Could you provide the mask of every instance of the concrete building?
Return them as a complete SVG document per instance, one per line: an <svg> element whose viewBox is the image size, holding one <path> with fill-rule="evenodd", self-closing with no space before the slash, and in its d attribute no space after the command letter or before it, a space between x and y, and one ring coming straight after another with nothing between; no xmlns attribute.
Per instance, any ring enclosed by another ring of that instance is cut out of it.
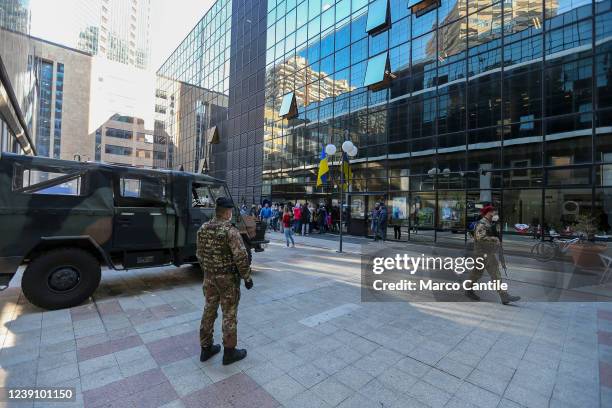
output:
<svg viewBox="0 0 612 408"><path fill-rule="evenodd" d="M43 156L72 160L76 157L93 156L94 150L94 138L88 134L90 110L90 83L92 58L90 54L37 38L30 37L30 55L37 68L38 74L38 93L34 136L37 154Z"/></svg>
<svg viewBox="0 0 612 408"><path fill-rule="evenodd" d="M153 168L154 160L154 142L153 131L145 129L143 119L117 114L112 117L96 130L95 138L96 142L96 150L93 159L97 161L143 168Z"/></svg>

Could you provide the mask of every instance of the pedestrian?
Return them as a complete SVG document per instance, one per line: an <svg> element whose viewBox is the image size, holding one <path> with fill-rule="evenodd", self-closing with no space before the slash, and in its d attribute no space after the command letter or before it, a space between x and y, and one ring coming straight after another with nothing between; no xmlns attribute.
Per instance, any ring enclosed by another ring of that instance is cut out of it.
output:
<svg viewBox="0 0 612 408"><path fill-rule="evenodd" d="M266 202L260 213L261 215L262 220L266 225L266 229L270 229L270 221L272 217L272 211L270 207L268 202Z"/></svg>
<svg viewBox="0 0 612 408"><path fill-rule="evenodd" d="M308 202L304 202L306 203L302 205L301 210L301 231L303 236L308 235L309 233L310 224L310 220L311 214L308 206Z"/></svg>
<svg viewBox="0 0 612 408"><path fill-rule="evenodd" d="M301 207L298 201L293 209L294 230L295 233L301 233Z"/></svg>
<svg viewBox="0 0 612 408"><path fill-rule="evenodd" d="M240 296L240 279L244 280L245 287L250 290L253 286L248 253L246 249L239 230L231 224L232 212L234 205L230 199L220 196L216 201L215 214L214 218L200 227L197 234L197 257L204 275L203 289L205 298L205 305L200 326L200 340L201 350L200 361L206 361L221 350L221 346L213 343L213 331L219 305L223 315L222 327L224 352L223 357L223 365L227 365L245 358L247 354L246 349L237 349L237 313Z"/></svg>
<svg viewBox="0 0 612 408"><path fill-rule="evenodd" d="M484 258L484 268L479 269L475 267L471 271L468 282L466 285L470 283L476 283L482 276L485 268L492 281L497 281L500 285L502 280L497 255L501 242L494 229L494 223L498 222L499 218L495 209L492 205L487 205L480 210L481 217L476 226L474 233L474 246L475 258ZM520 300L520 296L512 296L507 291L500 289L498 291L501 301L504 305ZM475 301L479 301L480 297L475 293L473 289L465 290L465 295L469 298Z"/></svg>
<svg viewBox="0 0 612 408"><path fill-rule="evenodd" d="M280 214L279 207L278 203L275 203L272 209L272 227L274 232L278 231L279 222Z"/></svg>
<svg viewBox="0 0 612 408"><path fill-rule="evenodd" d="M289 207L286 207L282 219L282 224L284 229L284 233L286 241L287 247L289 247L291 241L291 246L295 248L295 243L293 238L292 221L292 213Z"/></svg>
<svg viewBox="0 0 612 408"><path fill-rule="evenodd" d="M321 234L325 232L325 226L327 214L326 210L324 205L320 205L319 208L318 214L319 234Z"/></svg>
<svg viewBox="0 0 612 408"><path fill-rule="evenodd" d="M309 207L310 218L309 233L313 231L315 229L316 225L316 210L312 203L310 203L308 209Z"/></svg>
<svg viewBox="0 0 612 408"><path fill-rule="evenodd" d="M379 213L379 203L375 203L375 207L372 210L370 215L371 217L371 230L374 237L374 240L377 241L378 239L378 235Z"/></svg>
<svg viewBox="0 0 612 408"><path fill-rule="evenodd" d="M400 212L398 207L394 206L392 210L392 220L394 232L394 239L397 240L401 240L401 225Z"/></svg>
<svg viewBox="0 0 612 408"><path fill-rule="evenodd" d="M381 201L379 208L378 222L379 224L378 228L379 236L383 241L385 241L387 236L388 214L387 208L383 201L382 203Z"/></svg>

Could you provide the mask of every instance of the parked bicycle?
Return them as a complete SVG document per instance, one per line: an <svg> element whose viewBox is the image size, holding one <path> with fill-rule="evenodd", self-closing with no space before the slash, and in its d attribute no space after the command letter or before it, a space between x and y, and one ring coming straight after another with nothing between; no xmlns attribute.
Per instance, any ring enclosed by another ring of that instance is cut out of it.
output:
<svg viewBox="0 0 612 408"><path fill-rule="evenodd" d="M582 235L571 239L560 239L552 236L550 240L537 242L531 249L531 254L539 261L545 262L550 261L557 257L561 257L567 253L571 245L577 243L584 241Z"/></svg>

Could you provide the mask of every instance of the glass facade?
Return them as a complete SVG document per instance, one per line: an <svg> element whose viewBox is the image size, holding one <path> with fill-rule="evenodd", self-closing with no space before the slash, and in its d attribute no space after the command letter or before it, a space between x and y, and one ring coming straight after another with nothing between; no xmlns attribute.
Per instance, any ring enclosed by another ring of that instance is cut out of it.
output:
<svg viewBox="0 0 612 408"><path fill-rule="evenodd" d="M62 119L63 92L64 76L64 65L58 62L57 67L55 89L55 103L54 128L53 157L59 159L61 150L61 141Z"/></svg>
<svg viewBox="0 0 612 408"><path fill-rule="evenodd" d="M39 70L38 75L38 102L36 120L36 129L35 136L37 154L42 156L51 157L59 159L62 150L62 114L64 99L64 81L65 73L64 64L59 62L55 63L38 57L34 57L37 66Z"/></svg>
<svg viewBox="0 0 612 408"><path fill-rule="evenodd" d="M166 167L199 172L202 168L204 159L219 149L219 145L211 146L207 138L208 130L215 126L224 129L228 114L229 74L231 15L231 1L220 0L215 3L157 72L155 120L155 139L167 141L166 146L167 151L156 153L156 160L163 156L166 160Z"/></svg>
<svg viewBox="0 0 612 408"><path fill-rule="evenodd" d="M218 1L159 70L158 101L165 112L157 115L175 150L172 167L195 171L203 148L198 113L204 99L193 88L218 100L228 95L227 114L214 121L227 145L218 151L226 155L227 165L218 167L239 201L320 202L338 211L340 153L329 159L330 171L327 185L315 186L322 148L331 142L338 147L348 138L358 146L358 155L351 162L352 175L347 192L348 233L369 234L368 214L376 201L385 201L390 209L390 224L402 231L401 240L462 241L484 203L493 203L500 209L505 233L518 235L527 227L559 231L570 230L583 214L596 218L599 235L612 235L612 214L612 11L610 1L574 0L387 0L276 0L259 3L248 0ZM264 34L265 51L259 52L260 39L255 31ZM263 94L264 107L259 111L257 98ZM207 38L214 38L214 45L207 45ZM245 44L235 39L250 38ZM256 75L263 68L264 78Z"/></svg>
<svg viewBox="0 0 612 408"><path fill-rule="evenodd" d="M316 187L318 164L322 148L330 142L338 146L348 137L359 147L358 156L351 161L353 175L347 196L351 214L349 232L368 234L368 214L374 202L384 200L392 213L390 223L403 229L402 239L438 241L461 238L483 204L491 202L500 208L505 233L518 233L523 224L559 231L571 228L581 214L596 217L600 234L612 234L612 199L609 186L612 178L612 107L610 97L612 49L612 14L610 1L570 0L518 0L492 1L443 0L429 3L389 0L390 24L375 33L368 32L372 18L384 15L384 0L373 16L369 10L381 0L369 3L365 0L269 0L266 63L266 98L262 195L274 201L314 201L336 206L340 195L335 183ZM283 96L291 92L297 96L298 115L290 120L279 116ZM370 86L383 80L387 54L392 77L384 87ZM339 156L331 161L331 178L339 179Z"/></svg>
<svg viewBox="0 0 612 408"><path fill-rule="evenodd" d="M53 90L53 62L41 61L39 65L40 69L39 78L39 101L37 117L36 142L36 148L38 155L49 157L51 149L51 130L52 126L51 122Z"/></svg>

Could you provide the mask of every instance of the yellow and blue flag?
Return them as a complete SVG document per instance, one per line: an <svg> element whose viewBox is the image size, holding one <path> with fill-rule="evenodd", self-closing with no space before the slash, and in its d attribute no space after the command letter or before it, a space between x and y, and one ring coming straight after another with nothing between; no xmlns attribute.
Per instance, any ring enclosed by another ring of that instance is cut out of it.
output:
<svg viewBox="0 0 612 408"><path fill-rule="evenodd" d="M317 188L327 182L327 174L329 173L329 169L327 155L325 151L325 147L322 148L319 167L317 179Z"/></svg>
<svg viewBox="0 0 612 408"><path fill-rule="evenodd" d="M352 180L352 175L353 177L352 171L350 167L350 163L349 158L346 152L343 152L343 168L342 170L344 174L344 189L346 190L347 188L350 184Z"/></svg>

